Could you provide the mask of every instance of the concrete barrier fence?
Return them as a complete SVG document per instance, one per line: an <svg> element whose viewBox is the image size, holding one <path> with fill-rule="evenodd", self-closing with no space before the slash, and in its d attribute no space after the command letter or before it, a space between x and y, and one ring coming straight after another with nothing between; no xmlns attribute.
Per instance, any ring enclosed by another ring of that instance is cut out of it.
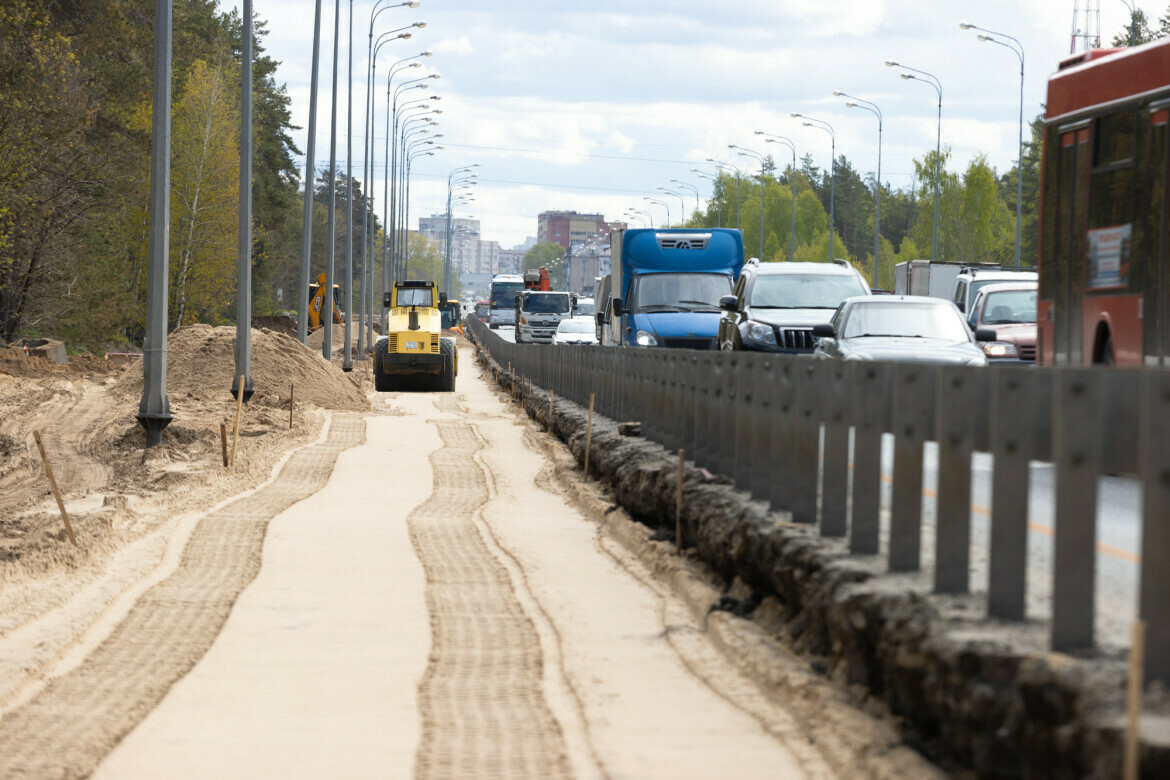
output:
<svg viewBox="0 0 1170 780"><path fill-rule="evenodd" d="M594 392L596 412L617 421L641 421L643 435L672 451L683 449L695 465L731 479L737 488L831 537L846 537L852 554L871 555L880 552L882 434L893 435L893 480L887 556L890 571L920 571L924 449L927 442L938 443L938 473L934 589L941 594L968 594L971 535L971 468L974 452L993 455L987 607L989 617L1016 621L1024 619L1027 560L1029 462L1051 461L1055 474L1056 525L1054 530L1051 647L1073 652L1093 647L1098 477L1107 474L1135 474L1143 489L1138 617L1146 622L1145 678L1170 683L1170 371L997 365L987 368L906 363L832 362L801 356L579 346L533 346L510 344L473 318L472 335L501 364L562 398L584 406Z"/></svg>

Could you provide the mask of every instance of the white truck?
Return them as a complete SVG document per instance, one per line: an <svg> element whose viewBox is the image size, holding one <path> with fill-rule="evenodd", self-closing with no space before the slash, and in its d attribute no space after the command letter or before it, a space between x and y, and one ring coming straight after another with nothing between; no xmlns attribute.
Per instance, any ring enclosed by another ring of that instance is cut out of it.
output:
<svg viewBox="0 0 1170 780"><path fill-rule="evenodd" d="M515 319L516 324L515 343L536 343L551 344L561 320L571 318L573 306L572 294L568 292L551 292L527 290L519 293L516 298Z"/></svg>
<svg viewBox="0 0 1170 780"><path fill-rule="evenodd" d="M960 272L967 264L944 262L933 262L929 260L913 260L895 264L895 285L894 294L899 295L914 295L948 299L952 297L954 282Z"/></svg>

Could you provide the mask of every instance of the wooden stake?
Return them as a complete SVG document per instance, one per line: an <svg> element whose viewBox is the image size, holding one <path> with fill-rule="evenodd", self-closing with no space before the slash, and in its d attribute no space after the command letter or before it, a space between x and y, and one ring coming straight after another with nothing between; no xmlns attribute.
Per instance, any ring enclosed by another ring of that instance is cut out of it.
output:
<svg viewBox="0 0 1170 780"><path fill-rule="evenodd" d="M289 429L293 427L294 404L295 396L295 382L290 385L289 423Z"/></svg>
<svg viewBox="0 0 1170 780"><path fill-rule="evenodd" d="M685 462L685 451L681 448L678 452L678 478L676 504L676 550L681 556L682 552L681 515L682 504Z"/></svg>
<svg viewBox="0 0 1170 780"><path fill-rule="evenodd" d="M227 444L226 431L226 421L221 421L220 428L222 457L224 468L229 465Z"/></svg>
<svg viewBox="0 0 1170 780"><path fill-rule="evenodd" d="M1125 744L1123 776L1124 780L1137 780L1140 772L1140 715L1142 707L1143 691L1144 646L1145 622L1139 620L1132 624L1129 660L1127 703L1127 720Z"/></svg>
<svg viewBox="0 0 1170 780"><path fill-rule="evenodd" d="M241 421L245 376L240 374L237 396L237 408L234 426L233 442L232 443L230 465L234 467L235 460Z"/></svg>
<svg viewBox="0 0 1170 780"><path fill-rule="evenodd" d="M52 493L56 501L69 539L74 546L78 546L59 490L57 485L44 447L38 430L34 430L33 435L39 451Z"/></svg>
<svg viewBox="0 0 1170 780"><path fill-rule="evenodd" d="M592 425L594 405L594 394L590 392L589 401L588 420L586 445L584 467L584 475L588 478L589 471L591 442Z"/></svg>

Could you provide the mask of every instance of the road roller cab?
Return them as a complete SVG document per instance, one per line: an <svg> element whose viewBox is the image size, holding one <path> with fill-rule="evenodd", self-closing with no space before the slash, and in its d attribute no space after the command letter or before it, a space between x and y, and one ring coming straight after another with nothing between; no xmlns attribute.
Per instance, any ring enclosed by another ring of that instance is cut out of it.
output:
<svg viewBox="0 0 1170 780"><path fill-rule="evenodd" d="M442 322L440 307L447 297L437 292L434 281L395 281L392 291L384 293L384 306L387 310L387 333L376 341L374 353L375 390L386 392L399 390L454 391L457 372L457 357L454 338L441 336Z"/></svg>

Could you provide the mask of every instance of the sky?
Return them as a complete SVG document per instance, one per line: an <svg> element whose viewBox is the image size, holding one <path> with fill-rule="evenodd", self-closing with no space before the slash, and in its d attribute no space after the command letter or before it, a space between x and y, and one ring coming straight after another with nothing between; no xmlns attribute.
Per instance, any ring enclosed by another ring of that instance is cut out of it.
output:
<svg viewBox="0 0 1170 780"><path fill-rule="evenodd" d="M403 91L400 103L414 96L438 95L441 152L416 158L411 168L410 219L445 212L448 174L455 169L479 162L473 201L453 209L454 216L479 218L482 238L510 248L537 232L537 214L547 210L577 210L619 220L630 207L650 211L657 226L667 217L665 208L645 201L650 196L667 202L672 222L695 208L695 194L670 179L695 187L704 202L711 185L690 169L714 176L709 157L758 173L758 162L727 147L732 143L788 163L792 152L753 133L757 130L792 139L799 159L808 153L822 169L830 163L832 140L827 132L803 126L793 112L827 122L834 129L836 150L865 176L877 172L878 118L831 95L835 90L876 103L882 112L881 180L894 188L910 188L914 159L935 148L939 95L926 83L898 78L905 70L882 65L888 59L935 76L942 85L941 143L952 150L951 170L960 170L981 153L1000 174L1014 166L1017 157L1020 101L1020 59L1006 47L977 40L977 31L959 29L960 21L1014 36L1025 50L1024 121L1040 113L1048 77L1070 51L1074 0L756 0L591 0L420 0L419 8L393 7L378 14L374 36L406 27L413 37L386 43L377 58L374 196L381 194L387 70L395 61L432 50L422 67L401 70L394 83L437 73L426 90ZM307 149L314 0L253 0L254 12L267 26L266 53L281 63L275 77L288 86L297 145ZM361 179L371 1L353 2L353 171ZM327 170L329 164L334 2L323 0L315 168ZM341 2L337 166L346 168L348 2ZM1100 0L1100 30L1105 45L1129 22L1122 0ZM1141 4L1155 24L1166 8ZM220 0L223 8L241 7L239 0Z"/></svg>

